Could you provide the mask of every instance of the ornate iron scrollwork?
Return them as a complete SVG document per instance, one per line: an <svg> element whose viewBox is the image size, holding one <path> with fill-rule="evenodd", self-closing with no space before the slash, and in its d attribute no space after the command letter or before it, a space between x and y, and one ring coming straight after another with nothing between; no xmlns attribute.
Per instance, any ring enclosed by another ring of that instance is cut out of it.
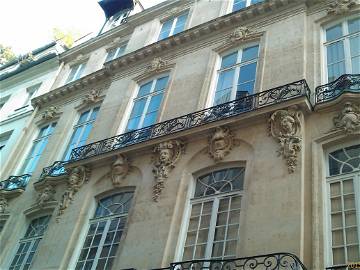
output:
<svg viewBox="0 0 360 270"><path fill-rule="evenodd" d="M29 174L23 174L25 175L15 176L11 176L7 179L3 181L0 182L0 191L2 190L9 191L19 189L25 190L27 184L29 179L32 176Z"/></svg>
<svg viewBox="0 0 360 270"><path fill-rule="evenodd" d="M341 76L336 80L327 84L316 87L315 92L315 103L316 105L324 102L330 101L341 95L342 93L347 92L356 92L360 93L360 74L345 74Z"/></svg>

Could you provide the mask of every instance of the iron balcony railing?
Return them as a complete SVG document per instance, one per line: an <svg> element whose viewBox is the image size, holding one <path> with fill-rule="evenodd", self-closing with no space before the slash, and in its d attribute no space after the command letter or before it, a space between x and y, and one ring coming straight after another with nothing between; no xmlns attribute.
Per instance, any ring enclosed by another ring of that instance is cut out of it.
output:
<svg viewBox="0 0 360 270"><path fill-rule="evenodd" d="M194 260L182 262L171 263L169 267L160 269L179 270L266 270L306 270L306 267L304 265L296 255L289 253L272 253L274 254L260 255L256 256L239 258L218 260L214 259L210 260ZM151 269L154 270L161 270L159 269Z"/></svg>
<svg viewBox="0 0 360 270"><path fill-rule="evenodd" d="M24 190L27 184L29 179L32 176L29 174L23 174L25 175L15 176L11 176L7 179L3 181L0 182L0 191L10 191L20 189Z"/></svg>
<svg viewBox="0 0 360 270"><path fill-rule="evenodd" d="M345 92L356 92L360 93L360 74L345 74L341 76L336 80L330 83L316 87L315 92L315 105L318 104L333 100Z"/></svg>
<svg viewBox="0 0 360 270"><path fill-rule="evenodd" d="M78 161L106 153L146 141L207 124L232 117L289 100L304 96L309 99L310 95L310 90L305 79L294 82L252 95L245 96L236 100L221 104L205 109L162 122L150 126L135 130L86 145L73 149L69 161L57 161L51 166L44 168L40 178L40 180L48 176L52 177L67 174L66 170L63 168L66 163Z"/></svg>

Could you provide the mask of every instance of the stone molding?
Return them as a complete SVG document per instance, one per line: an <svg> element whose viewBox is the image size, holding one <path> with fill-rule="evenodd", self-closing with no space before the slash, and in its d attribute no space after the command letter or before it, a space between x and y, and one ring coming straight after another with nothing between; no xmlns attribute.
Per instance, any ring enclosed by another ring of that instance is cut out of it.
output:
<svg viewBox="0 0 360 270"><path fill-rule="evenodd" d="M229 128L224 126L225 127L217 127L208 140L208 147L207 151L210 157L216 162L223 160L225 156L229 154L233 147L239 145L239 140L235 139L233 134L232 133Z"/></svg>
<svg viewBox="0 0 360 270"><path fill-rule="evenodd" d="M153 187L153 201L158 202L160 194L164 188L164 184L166 180L169 176L169 174L176 164L180 159L185 150L185 144L182 140L179 139L175 140L171 140L164 142L159 143L153 150L154 154L153 159L154 166L153 171L155 179L155 183Z"/></svg>
<svg viewBox="0 0 360 270"><path fill-rule="evenodd" d="M126 155L122 154L119 154L114 162L112 163L110 176L114 187L118 187L121 186L121 183L124 178L129 174L131 166L129 161Z"/></svg>
<svg viewBox="0 0 360 270"><path fill-rule="evenodd" d="M269 123L269 132L272 137L279 143L280 147L277 151L278 155L283 157L286 161L289 173L294 173L295 169L297 165L297 160L298 152L300 152L302 140L301 135L301 112L296 110L296 107L291 109L283 110L279 110L273 113L268 121Z"/></svg>
<svg viewBox="0 0 360 270"><path fill-rule="evenodd" d="M354 0L337 0L334 2L329 4L327 10L327 14L332 15L343 15L349 13L353 7L355 7L358 3L358 1Z"/></svg>
<svg viewBox="0 0 360 270"><path fill-rule="evenodd" d="M347 134L352 134L359 133L360 129L360 104L358 105L355 104L350 102L345 102L344 107L333 119L334 128L333 128L329 131L336 131L340 130L346 133Z"/></svg>
<svg viewBox="0 0 360 270"><path fill-rule="evenodd" d="M65 211L67 209L74 199L75 194L77 193L84 183L88 181L90 177L90 170L88 167L82 166L78 166L72 170L68 178L67 185L67 187L64 193L63 193L58 212L57 216L57 220L59 220L59 218Z"/></svg>

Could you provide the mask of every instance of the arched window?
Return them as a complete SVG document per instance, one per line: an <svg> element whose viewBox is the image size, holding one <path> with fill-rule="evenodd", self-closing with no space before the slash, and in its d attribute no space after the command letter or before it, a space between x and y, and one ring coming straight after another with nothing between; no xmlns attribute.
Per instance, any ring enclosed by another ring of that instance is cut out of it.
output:
<svg viewBox="0 0 360 270"><path fill-rule="evenodd" d="M330 255L329 262L332 266L340 265L344 265L349 262L355 262L360 261L360 247L359 249L360 230L360 145L354 145L331 152L328 156L329 169L327 178L328 192L327 198L328 204L328 243Z"/></svg>
<svg viewBox="0 0 360 270"><path fill-rule="evenodd" d="M197 178L194 196L191 200L191 212L183 254L183 260L204 259L217 259L232 258L236 256L236 249L239 239L241 201L243 193L244 174L245 168L239 167L235 167L214 171Z"/></svg>
<svg viewBox="0 0 360 270"><path fill-rule="evenodd" d="M21 270L30 269L31 264L39 243L43 236L47 228L49 220L50 220L50 216L44 216L39 218L32 220L26 232L24 237L19 241L19 246L16 253L14 258L8 270Z"/></svg>
<svg viewBox="0 0 360 270"><path fill-rule="evenodd" d="M76 270L85 269L111 269L122 235L126 227L126 223L129 210L133 196L133 192L125 192L112 195L103 199L99 200L94 216L90 221L90 226L76 266Z"/></svg>

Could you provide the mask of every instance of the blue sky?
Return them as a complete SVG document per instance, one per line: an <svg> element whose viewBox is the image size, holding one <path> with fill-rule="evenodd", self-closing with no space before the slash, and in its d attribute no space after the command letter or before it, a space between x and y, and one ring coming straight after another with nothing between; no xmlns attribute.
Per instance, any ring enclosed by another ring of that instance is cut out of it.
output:
<svg viewBox="0 0 360 270"><path fill-rule="evenodd" d="M102 10L96 0L25 0L21 1L9 0L5 0L1 3L0 26L0 43L11 47L16 54L23 54L42 46L52 41L52 29L56 27L61 29L70 30L84 34L92 32L97 33L105 21L105 17ZM146 8L158 3L165 1L163 0L139 0Z"/></svg>

